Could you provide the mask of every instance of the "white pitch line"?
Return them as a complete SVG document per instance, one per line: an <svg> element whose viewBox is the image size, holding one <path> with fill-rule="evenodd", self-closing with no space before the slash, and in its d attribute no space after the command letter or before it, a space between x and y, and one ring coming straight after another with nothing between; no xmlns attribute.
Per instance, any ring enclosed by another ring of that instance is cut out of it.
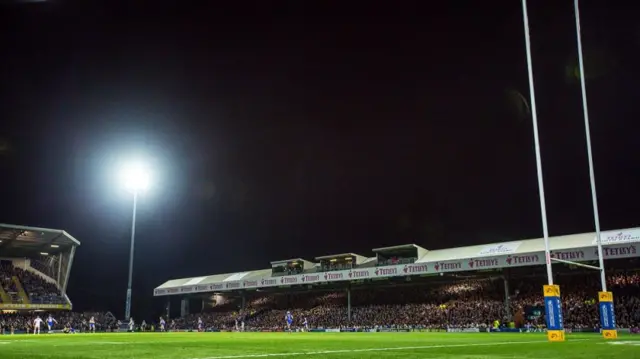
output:
<svg viewBox="0 0 640 359"><path fill-rule="evenodd" d="M194 359L233 359L256 358L278 357L287 356L315 355L332 354L356 353L365 352L392 351L398 351L422 349L451 348L465 347L488 346L520 344L547 343L549 341L513 341L509 342L479 343L456 344L442 345L414 346L400 347L378 348L352 349L316 351L310 352L297 352L257 354L232 355L228 356L217 356L201 358L191 358ZM589 339L576 339L571 341L584 341Z"/></svg>

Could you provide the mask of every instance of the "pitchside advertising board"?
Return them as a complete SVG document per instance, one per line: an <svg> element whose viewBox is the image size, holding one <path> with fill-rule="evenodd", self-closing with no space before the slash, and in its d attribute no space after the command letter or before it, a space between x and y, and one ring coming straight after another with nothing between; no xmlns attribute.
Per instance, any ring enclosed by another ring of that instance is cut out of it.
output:
<svg viewBox="0 0 640 359"><path fill-rule="evenodd" d="M60 309L70 310L72 305L64 304L4 304L0 303L0 310L28 309L37 310Z"/></svg>
<svg viewBox="0 0 640 359"><path fill-rule="evenodd" d="M565 341L565 334L563 320L562 308L560 298L560 287L557 285L544 285L543 291L546 315L545 315L547 330L547 334L549 341L557 342L558 341Z"/></svg>
<svg viewBox="0 0 640 359"><path fill-rule="evenodd" d="M612 292L599 292L599 307L600 319L602 334L605 339L616 339L617 337L616 323L615 319L614 310L613 296Z"/></svg>
<svg viewBox="0 0 640 359"><path fill-rule="evenodd" d="M480 255L476 258L386 266L338 271L313 273L297 275L273 277L269 276L247 280L229 281L217 283L193 285L171 288L156 289L153 295L158 296L208 292L219 292L243 289L249 289L346 281L443 273L463 271L469 271L540 265L545 264L545 252L540 252L525 254L502 254L509 249L504 245L495 245L494 248L485 247L480 253L493 253L494 255ZM603 249L603 255L605 259L616 259L638 257L640 246L640 231L628 231L615 234L602 234L603 242L608 243ZM557 250L550 252L553 258L578 262L598 260L597 247L585 247L562 250Z"/></svg>

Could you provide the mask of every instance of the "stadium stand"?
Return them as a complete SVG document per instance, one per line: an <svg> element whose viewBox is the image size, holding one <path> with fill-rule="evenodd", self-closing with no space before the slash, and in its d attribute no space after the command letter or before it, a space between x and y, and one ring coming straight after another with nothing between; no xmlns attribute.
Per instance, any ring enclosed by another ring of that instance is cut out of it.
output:
<svg viewBox="0 0 640 359"><path fill-rule="evenodd" d="M73 305L66 294L66 289L76 249L81 243L64 231L60 230L0 224L0 310L70 310Z"/></svg>
<svg viewBox="0 0 640 359"><path fill-rule="evenodd" d="M345 261L344 255L319 257L319 263L313 263L299 259L272 262L271 269L170 280L161 285L154 290L154 295L159 296L255 289L263 289L285 285L297 286L388 278L403 278L407 276L415 276L472 272L490 270L500 271L518 267L539 266L545 263L543 238L430 251L415 245L409 245L375 249L376 256L359 260L351 259L357 263L348 269L321 271L333 262ZM552 257L582 262L596 262L595 233L585 233L550 238ZM603 232L605 260L638 257L637 243L640 239L640 228Z"/></svg>
<svg viewBox="0 0 640 359"><path fill-rule="evenodd" d="M544 328L544 309L541 287L546 284L544 247L542 238L431 251L416 245L407 245L374 249L375 256L369 258L352 253L318 257L314 263L299 259L272 262L272 269L170 280L155 289L154 296L181 296L182 302L201 301L204 312L191 314L183 308L181 316L173 321L174 329L192 329L199 316L209 327L219 330L234 330L237 321L244 321L248 330L282 330L285 310L292 310L297 318L307 317L313 327L330 328L420 328L438 330L490 328L496 321L513 327ZM618 327L637 328L640 322L640 281L638 255L640 229L634 228L602 233L609 285L614 294ZM595 330L599 325L596 298L600 285L598 273L564 263L554 263L554 277L562 289L566 328L577 330ZM596 264L595 233L585 233L551 238L552 258Z"/></svg>
<svg viewBox="0 0 640 359"><path fill-rule="evenodd" d="M262 293L253 293L242 310L239 298L229 301L206 312L190 314L173 320L173 329L193 329L198 318L202 318L207 327L219 330L234 330L236 319L246 321L246 331L283 330L283 319L286 311L291 310L298 319L306 317L313 328L423 328L435 330L446 330L452 328L489 328L495 320L505 323L513 322L515 327L544 328L544 304L539 289L545 281L543 272L531 277L521 277L512 281L509 305L505 306L503 297L504 283L500 278L487 278L461 279L451 283L428 283L362 288L352 292L351 320L347 317L346 292ZM597 308L594 296L599 286L597 274L579 271L567 271L558 276L558 281L564 288L563 304L567 328L574 330L595 330L599 327ZM622 328L638 328L640 324L640 273L623 270L608 276L608 283L615 294L618 325Z"/></svg>

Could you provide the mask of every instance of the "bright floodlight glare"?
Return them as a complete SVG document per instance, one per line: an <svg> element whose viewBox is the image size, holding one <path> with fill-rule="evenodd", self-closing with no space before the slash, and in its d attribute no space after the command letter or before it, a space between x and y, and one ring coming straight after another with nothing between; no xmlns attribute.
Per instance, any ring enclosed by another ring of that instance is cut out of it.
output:
<svg viewBox="0 0 640 359"><path fill-rule="evenodd" d="M149 185L149 173L146 167L140 164L131 164L126 166L122 169L121 174L122 181L125 187L129 190L135 192L143 191L147 189Z"/></svg>

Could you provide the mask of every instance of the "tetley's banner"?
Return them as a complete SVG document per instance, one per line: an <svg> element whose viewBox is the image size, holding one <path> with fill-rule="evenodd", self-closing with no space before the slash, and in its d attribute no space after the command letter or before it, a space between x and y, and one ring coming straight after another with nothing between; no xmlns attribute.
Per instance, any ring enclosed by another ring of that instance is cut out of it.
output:
<svg viewBox="0 0 640 359"><path fill-rule="evenodd" d="M326 272L320 272L276 277L270 276L245 280L229 281L204 285L190 285L173 288L159 288L154 291L154 296L174 295L203 292L218 292L236 290L283 286L304 285L327 282L347 281L442 273L540 265L546 264L544 252L524 254L509 254L495 255L495 253L513 252L512 248L501 248L497 251L486 250L485 253L494 253L494 255L480 255L474 258L385 266ZM563 250L556 250L551 252L551 256L555 258L577 262L598 260L596 247L586 247ZM640 242L632 241L603 247L603 254L605 259L631 258L639 256Z"/></svg>

